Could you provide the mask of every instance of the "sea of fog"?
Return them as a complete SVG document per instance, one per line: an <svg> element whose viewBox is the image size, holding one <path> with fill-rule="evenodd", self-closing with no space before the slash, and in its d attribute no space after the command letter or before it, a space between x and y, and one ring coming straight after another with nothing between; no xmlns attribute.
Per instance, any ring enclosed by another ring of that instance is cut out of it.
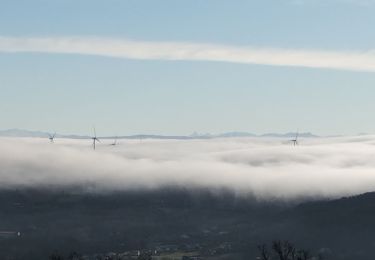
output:
<svg viewBox="0 0 375 260"><path fill-rule="evenodd" d="M101 140L94 152L91 140L56 139L54 143L50 143L48 138L0 138L0 189L51 187L52 188L63 188L74 187L83 192L104 192L163 188L167 186L190 188L206 188L214 192L231 191L240 196L253 196L262 200L270 200L279 199L284 200L322 198L334 198L358 194L375 190L375 136L365 136L318 138L306 138L300 140L300 145L294 147L288 139L274 138L226 138L182 140L165 140L151 139L137 140L121 139L116 146L110 145L114 140Z"/></svg>

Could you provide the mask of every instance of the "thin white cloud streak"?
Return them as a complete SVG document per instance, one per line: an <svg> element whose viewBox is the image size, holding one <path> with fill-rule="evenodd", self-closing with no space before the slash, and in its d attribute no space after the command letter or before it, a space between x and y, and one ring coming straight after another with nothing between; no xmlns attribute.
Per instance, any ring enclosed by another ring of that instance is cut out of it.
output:
<svg viewBox="0 0 375 260"><path fill-rule="evenodd" d="M199 43L177 42L168 42L136 41L123 39L119 39L88 37L32 37L28 38L12 37L0 37L0 52L26 52L49 53L72 54L92 55L131 59L146 60L192 61L206 61L250 64L315 68L335 69L339 70L360 71L375 71L375 50L359 51L335 51L292 49L262 48L242 46L231 46Z"/></svg>
<svg viewBox="0 0 375 260"><path fill-rule="evenodd" d="M0 139L0 188L39 187L43 186L62 187L79 186L84 191L117 191L135 189L153 189L168 186L206 188L215 191L222 189L230 190L240 195L254 195L260 199L281 199L334 198L366 192L375 191L375 136L352 138L336 138L301 140L301 146L293 147L289 143L279 139L244 138L238 139L190 140L185 141L169 140L147 140L142 142L121 140L119 145L114 147L102 142L96 151L92 151L89 140L56 140L56 144L49 144L47 139Z"/></svg>
<svg viewBox="0 0 375 260"><path fill-rule="evenodd" d="M302 5L306 4L311 5L325 5L323 6L332 5L345 4L350 5L354 5L366 7L373 6L375 3L375 1L373 0L291 0L289 1L293 4Z"/></svg>

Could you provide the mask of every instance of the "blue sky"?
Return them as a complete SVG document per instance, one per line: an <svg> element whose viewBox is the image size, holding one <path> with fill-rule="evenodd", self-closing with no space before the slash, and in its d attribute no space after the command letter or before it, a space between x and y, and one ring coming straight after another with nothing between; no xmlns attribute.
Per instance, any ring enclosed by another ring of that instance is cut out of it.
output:
<svg viewBox="0 0 375 260"><path fill-rule="evenodd" d="M26 52L14 52L0 51L0 128L23 128L83 134L89 133L95 124L100 135L148 133L163 134L189 134L194 131L215 133L229 131L247 131L257 133L294 131L298 128L302 131L311 131L318 134L355 134L361 132L375 133L375 101L375 71L367 68L372 66L372 56L367 54L375 48L375 33L372 26L375 22L375 1L327 0L230 1L214 0L197 1L169 0L150 1L136 0L91 1L75 0L36 0L30 1L0 0L0 37L21 38L38 38L80 37L90 44L90 37L105 39L127 39L143 43L172 42L242 47L251 46L257 48L289 50L329 51L346 58L352 52L364 53L359 60L371 64L365 68L354 69L324 68L325 60L319 61L318 68L285 65L280 66L207 60L190 60L146 59L60 53Z"/></svg>

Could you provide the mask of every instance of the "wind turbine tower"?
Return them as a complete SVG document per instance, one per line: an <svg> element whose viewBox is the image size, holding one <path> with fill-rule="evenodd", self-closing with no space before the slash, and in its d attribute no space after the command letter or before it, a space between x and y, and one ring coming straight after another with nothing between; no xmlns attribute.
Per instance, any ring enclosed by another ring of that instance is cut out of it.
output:
<svg viewBox="0 0 375 260"><path fill-rule="evenodd" d="M93 140L93 148L95 151L96 147L96 142L100 142L101 141L97 138L96 134L96 130L94 126L94 135L91 139Z"/></svg>
<svg viewBox="0 0 375 260"><path fill-rule="evenodd" d="M116 136L113 143L110 144L113 146L117 145L117 141L118 137Z"/></svg>
<svg viewBox="0 0 375 260"><path fill-rule="evenodd" d="M52 134L54 135L50 134L47 135L49 135L49 139L51 143L53 143L56 135L56 133Z"/></svg>
<svg viewBox="0 0 375 260"><path fill-rule="evenodd" d="M299 145L298 144L298 136L299 134L297 130L295 138L289 141L293 142L293 146Z"/></svg>

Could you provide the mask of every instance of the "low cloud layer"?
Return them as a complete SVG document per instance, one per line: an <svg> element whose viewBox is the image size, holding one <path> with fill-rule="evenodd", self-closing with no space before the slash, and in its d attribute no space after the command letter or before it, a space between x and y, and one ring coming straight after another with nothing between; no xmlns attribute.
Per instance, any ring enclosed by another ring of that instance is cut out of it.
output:
<svg viewBox="0 0 375 260"><path fill-rule="evenodd" d="M79 187L84 191L118 191L136 189L151 189L168 186L209 188L216 191L222 189L230 190L240 195L254 195L260 199L292 199L315 198L333 198L361 193L375 190L375 136L348 137L346 138L317 138L301 140L301 145L293 147L288 140L257 138L236 138L201 140L145 140L141 142L136 140L121 140L117 146L110 146L110 141L103 140L98 146L96 151L92 150L90 140L57 139L55 144L49 144L48 139L30 138L0 138L0 189L27 187Z"/></svg>
<svg viewBox="0 0 375 260"><path fill-rule="evenodd" d="M261 48L246 46L233 46L201 43L183 42L167 42L137 41L122 39L103 38L93 37L31 37L27 38L17 37L0 37L0 52L30 52L92 55L131 59L150 60L173 60L196 61L210 61L268 65L334 69L356 71L375 71L375 50L359 51L336 51L293 49Z"/></svg>

